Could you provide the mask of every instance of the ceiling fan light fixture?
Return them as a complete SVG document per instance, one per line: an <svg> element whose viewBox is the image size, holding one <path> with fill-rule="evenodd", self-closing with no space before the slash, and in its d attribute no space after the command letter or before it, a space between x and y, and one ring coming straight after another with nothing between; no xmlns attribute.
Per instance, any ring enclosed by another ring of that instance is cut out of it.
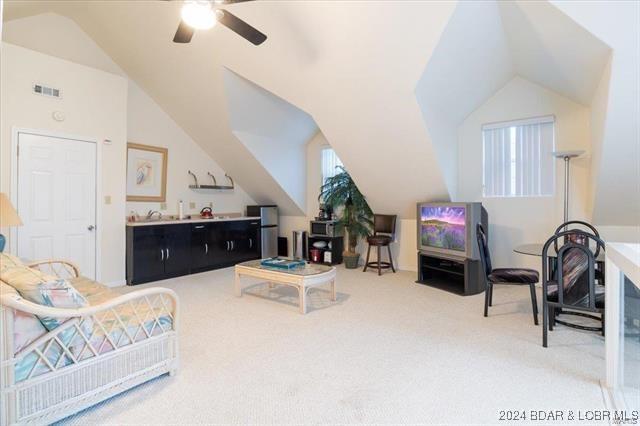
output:
<svg viewBox="0 0 640 426"><path fill-rule="evenodd" d="M211 4L208 0L190 0L185 2L182 8L181 13L182 20L188 25L196 29L203 30L212 28L216 22L215 14Z"/></svg>

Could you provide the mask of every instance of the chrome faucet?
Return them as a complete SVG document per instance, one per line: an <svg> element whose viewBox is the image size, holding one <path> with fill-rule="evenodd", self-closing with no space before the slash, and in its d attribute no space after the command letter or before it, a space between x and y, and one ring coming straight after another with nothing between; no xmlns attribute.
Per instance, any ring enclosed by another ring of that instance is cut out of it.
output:
<svg viewBox="0 0 640 426"><path fill-rule="evenodd" d="M162 218L162 213L158 211L154 210L149 210L146 217L147 219L151 219L153 216L157 214L158 215L158 219Z"/></svg>

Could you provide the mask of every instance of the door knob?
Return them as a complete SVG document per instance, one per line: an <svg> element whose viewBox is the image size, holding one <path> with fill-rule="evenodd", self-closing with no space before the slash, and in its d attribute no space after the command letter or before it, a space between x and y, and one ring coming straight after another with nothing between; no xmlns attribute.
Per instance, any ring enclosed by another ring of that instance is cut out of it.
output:
<svg viewBox="0 0 640 426"><path fill-rule="evenodd" d="M94 225L90 225L86 228L90 231L93 231L95 229Z"/></svg>

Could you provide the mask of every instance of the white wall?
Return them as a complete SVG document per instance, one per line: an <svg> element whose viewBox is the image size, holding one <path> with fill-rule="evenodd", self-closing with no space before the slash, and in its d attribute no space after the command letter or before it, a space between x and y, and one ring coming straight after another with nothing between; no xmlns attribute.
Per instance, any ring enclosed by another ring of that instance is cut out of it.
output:
<svg viewBox="0 0 640 426"><path fill-rule="evenodd" d="M226 98L229 106L229 119L233 134L240 140L273 177L298 207L301 213L305 213L306 193L306 144L318 130L313 118L300 109L231 71L225 68L223 72Z"/></svg>
<svg viewBox="0 0 640 426"><path fill-rule="evenodd" d="M43 13L38 15L12 20L5 23L3 34L3 40L22 47L35 50L39 52L115 74L125 75L119 66L89 37L70 19L64 16L53 13Z"/></svg>
<svg viewBox="0 0 640 426"><path fill-rule="evenodd" d="M281 237L287 237L289 254L292 255L292 232L295 230L309 230L309 221L314 219L318 212L319 208L318 196L322 181L321 154L322 149L330 146L325 136L319 130L309 141L306 145L305 159L306 163L306 205L305 207L307 215L303 216L280 216L280 224L279 233Z"/></svg>
<svg viewBox="0 0 640 426"><path fill-rule="evenodd" d="M620 2L593 1L589 2L569 2L552 0L553 5L612 48L613 52L609 70L610 78L608 83L601 81L599 92L594 98L594 113L597 109L598 127L603 126L595 136L596 148L593 153L595 161L594 200L593 220L596 224L610 226L628 226L636 229L640 224L640 146L639 140L640 134L640 104L638 100L640 96L640 58L638 54L640 35L640 3L636 1Z"/></svg>
<svg viewBox="0 0 640 426"><path fill-rule="evenodd" d="M239 185L233 191L225 190L214 191L208 190L192 190L187 187L193 183L193 179L188 173L189 169L196 174L200 183L212 183L207 171L215 176L218 184L228 184L224 170L197 144L134 82L129 83L127 115L128 121L127 129L129 142L168 148L167 192L166 199L166 209L161 209L161 203L137 202L127 202L127 215L132 209L142 215L151 209L158 210L168 214L177 214L179 200L183 201L186 213L198 213L202 208L212 203L214 212L221 213L244 212L247 205L255 203ZM189 208L191 202L196 204L194 208Z"/></svg>
<svg viewBox="0 0 640 426"><path fill-rule="evenodd" d="M111 196L111 205L100 204L104 221L102 228L102 248L103 264L100 279L108 283L123 283L125 278L125 217L132 209L143 215L150 209L160 210L160 203L126 202L126 141L168 147L167 197L165 213L176 214L178 199L183 199L187 213L198 213L203 206L213 203L213 211L223 213L244 212L246 205L255 203L238 184L234 191L194 191L187 188L192 179L186 172L191 169L202 181L207 179L207 170L215 175L220 183L225 182L224 170L195 142L133 81L128 81L124 73L71 19L48 13L7 22L4 26L3 38L10 40L12 44L2 43L2 84L0 190L10 193L10 166L11 126L63 132L81 137L112 140L112 145L103 145L103 196ZM49 83L64 90L63 99L53 100L30 94L30 85L36 81ZM65 112L67 119L61 123L50 118L53 109ZM189 209L189 202L195 202L195 209ZM15 43L29 48L18 47Z"/></svg>
<svg viewBox="0 0 640 426"><path fill-rule="evenodd" d="M426 128L432 141L448 187L451 198L455 198L457 182L457 128L464 118L513 77L514 73L507 41L504 35L498 4L494 2L458 2L455 10L437 44L415 89L416 98L421 109Z"/></svg>
<svg viewBox="0 0 640 426"><path fill-rule="evenodd" d="M309 221L314 219L318 212L319 208L318 198L322 181L321 154L323 148L332 147L322 132L318 132L307 144L306 148L307 192L306 216L280 216L280 227L279 232L281 237L287 237L289 254L292 255L292 231L297 230L309 230ZM413 271L417 271L416 220L398 218L397 223L396 241L392 246L392 252L397 269ZM366 244L361 242L356 250L362 255L366 255ZM375 252L372 251L371 261L376 259ZM386 259L386 253L382 256Z"/></svg>
<svg viewBox="0 0 640 426"><path fill-rule="evenodd" d="M228 68L310 114L329 139L376 209L414 216L414 201L432 196L447 197L448 192L414 96L415 85L455 5L449 2L337 2L325 1L256 2L242 10L244 19L268 33L269 40L257 48L222 26L199 32L189 46L172 44L167 29L175 27L180 5L175 2L84 2L80 7L51 5L50 9L71 15L166 112L228 170L239 175L238 180L258 203L269 199L297 214L281 187L235 136L229 125L228 106L224 95L223 66ZM397 150L371 149L372 144L393 143ZM387 174L370 175L371 166L390 170ZM291 22L305 22L303 27L292 26Z"/></svg>
<svg viewBox="0 0 640 426"><path fill-rule="evenodd" d="M124 253L125 249L124 219L125 215L125 165L127 130L127 80L119 76L2 42L1 103L1 162L0 187L3 192L10 193L12 127L18 127L58 132L101 141L108 138L113 144L102 146L102 195L111 197L111 204L107 205L103 200L98 200L102 210L103 225L98 230L101 236L102 266L97 272L99 279L105 282L118 282L124 279L125 265ZM31 85L35 82L48 83L63 90L63 98L58 100L31 94ZM62 123L52 119L52 111L62 111L67 118Z"/></svg>
<svg viewBox="0 0 640 426"><path fill-rule="evenodd" d="M459 168L458 201L481 201L489 213L490 248L495 267L516 266L539 268L539 259L513 253L513 247L525 243L543 243L563 220L563 161L556 160L555 196L551 197L482 198L482 139L481 126L486 123L503 121L554 114L556 118L555 131L556 150L590 149L590 109L522 78L516 77L468 117L459 128ZM571 160L571 175L570 218L590 221L588 203L590 157Z"/></svg>

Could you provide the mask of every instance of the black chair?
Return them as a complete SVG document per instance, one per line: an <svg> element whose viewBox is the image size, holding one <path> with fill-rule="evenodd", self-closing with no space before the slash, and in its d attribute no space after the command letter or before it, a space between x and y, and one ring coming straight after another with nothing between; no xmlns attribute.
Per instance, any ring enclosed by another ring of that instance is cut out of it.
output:
<svg viewBox="0 0 640 426"><path fill-rule="evenodd" d="M604 243L601 239L590 233L573 229L555 234L544 245L542 254L543 282L543 347L547 347L548 331L552 331L556 322L570 327L592 331L599 331L604 335L605 308L604 291L604 286L596 285L595 270L595 255L590 247L592 243L597 247L597 252L604 249ZM558 313L564 315L571 315L589 318L600 321L601 327L590 327L558 320L556 317ZM557 267L555 272L549 276L549 258L548 251L551 246L557 247L558 241L563 241L557 252ZM592 315L594 312L600 316Z"/></svg>
<svg viewBox="0 0 640 426"><path fill-rule="evenodd" d="M595 267L595 277L599 284L604 284L604 263L597 262L597 259L600 252L600 246L589 239L585 240L578 234L569 232L563 239L564 243L571 242L588 246L590 246L596 260ZM595 227L587 222L576 220L572 220L564 223L557 227L554 233L556 235L561 232L568 231L582 231L593 235L599 239L600 237L599 233ZM559 251L558 240L554 240L554 249L556 253ZM555 264L551 269L552 273L551 276L554 276L555 272ZM555 263L553 258L550 258L551 264Z"/></svg>
<svg viewBox="0 0 640 426"><path fill-rule="evenodd" d="M477 224L476 229L476 236L478 244L482 266L486 282L484 316L488 317L488 307L492 305L493 284L529 285L530 289L531 300L534 320L534 324L538 326L538 309L535 289L535 285L539 280L539 275L537 271L532 269L516 268L505 268L493 269L485 231L481 224Z"/></svg>
<svg viewBox="0 0 640 426"><path fill-rule="evenodd" d="M374 235L367 237L368 246L367 255L363 272L366 272L368 267L376 267L380 276L382 269L386 269L391 268L395 274L395 271L390 246L395 237L396 215L386 215L374 214ZM387 246L389 261L385 262L381 260L381 248ZM369 261L371 248L373 246L377 247L377 260L372 262Z"/></svg>

